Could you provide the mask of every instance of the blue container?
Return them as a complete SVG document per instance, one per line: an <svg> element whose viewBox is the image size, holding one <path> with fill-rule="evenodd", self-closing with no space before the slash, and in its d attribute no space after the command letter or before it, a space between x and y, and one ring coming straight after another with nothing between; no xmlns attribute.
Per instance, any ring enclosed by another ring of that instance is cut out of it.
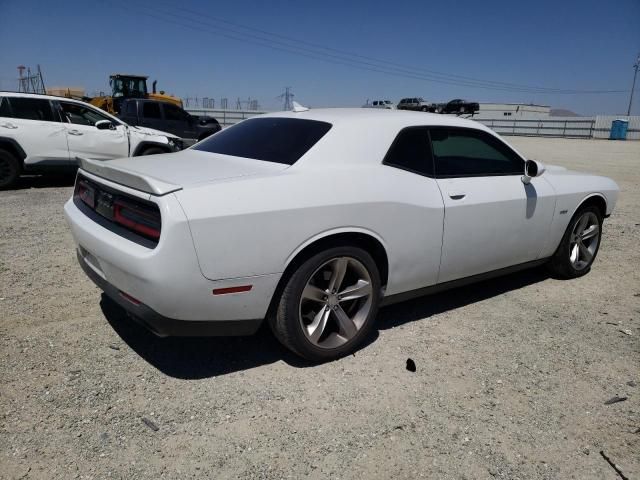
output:
<svg viewBox="0 0 640 480"><path fill-rule="evenodd" d="M611 128L610 135L609 139L614 140L626 140L628 128L628 124L629 124L628 120L622 119L617 119L612 122Z"/></svg>

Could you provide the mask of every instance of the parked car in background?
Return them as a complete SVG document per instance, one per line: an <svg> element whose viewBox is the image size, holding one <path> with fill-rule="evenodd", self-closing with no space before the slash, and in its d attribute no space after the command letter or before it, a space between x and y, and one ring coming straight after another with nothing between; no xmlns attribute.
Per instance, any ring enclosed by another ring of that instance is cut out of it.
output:
<svg viewBox="0 0 640 480"><path fill-rule="evenodd" d="M404 98L397 104L397 109L402 110L410 110L428 112L434 112L434 107L433 103L425 101L422 97L414 97L412 98Z"/></svg>
<svg viewBox="0 0 640 480"><path fill-rule="evenodd" d="M221 130L221 126L215 118L204 116L200 117L192 115L174 104L155 100L139 99L126 99L122 103L119 117L128 124L153 128L169 132L183 139L185 146L189 146Z"/></svg>
<svg viewBox="0 0 640 480"><path fill-rule="evenodd" d="M278 340L295 352L313 361L330 360L355 351L374 327L378 306L544 263L560 278L573 278L588 274L600 246L603 219L613 212L619 189L612 179L567 170L524 158L493 131L481 124L456 117L357 108L312 110L268 114L242 121L184 151L155 158L121 159L105 162L82 160L73 196L65 205L65 214L75 240L78 260L87 275L114 301L159 335L222 335L255 333L266 316Z"/></svg>
<svg viewBox="0 0 640 480"><path fill-rule="evenodd" d="M389 100L375 100L371 102L367 101L367 103L362 107L365 108L371 108L390 109L394 109L397 107Z"/></svg>
<svg viewBox="0 0 640 480"><path fill-rule="evenodd" d="M479 110L479 104L476 102L471 102L461 99L454 99L445 104L441 104L437 105L435 109L437 113L454 114L476 114Z"/></svg>
<svg viewBox="0 0 640 480"><path fill-rule="evenodd" d="M0 188L10 187L22 173L36 173L77 167L76 157L104 160L122 157L174 152L182 149L182 141L174 135L153 129L131 126L100 109L82 101L53 96L11 92L0 92Z"/></svg>

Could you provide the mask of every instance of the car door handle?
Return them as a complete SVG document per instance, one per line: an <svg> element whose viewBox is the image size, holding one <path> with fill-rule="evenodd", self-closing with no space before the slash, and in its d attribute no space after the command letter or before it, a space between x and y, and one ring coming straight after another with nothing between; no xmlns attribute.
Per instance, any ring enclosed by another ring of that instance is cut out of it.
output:
<svg viewBox="0 0 640 480"><path fill-rule="evenodd" d="M70 135L79 136L83 135L83 133L79 131L74 129L75 130L69 130L68 132Z"/></svg>
<svg viewBox="0 0 640 480"><path fill-rule="evenodd" d="M465 198L466 196L466 194L462 193L449 193L449 197L453 200L461 200Z"/></svg>
<svg viewBox="0 0 640 480"><path fill-rule="evenodd" d="M9 129L17 129L18 127L18 126L11 123L2 123L0 126Z"/></svg>

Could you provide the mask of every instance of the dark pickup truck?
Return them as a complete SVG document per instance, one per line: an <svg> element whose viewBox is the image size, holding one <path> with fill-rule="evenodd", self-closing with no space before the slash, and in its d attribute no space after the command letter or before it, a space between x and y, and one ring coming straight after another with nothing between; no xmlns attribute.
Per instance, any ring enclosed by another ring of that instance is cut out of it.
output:
<svg viewBox="0 0 640 480"><path fill-rule="evenodd" d="M476 102L470 102L465 100L459 99L455 99L443 104L438 104L435 109L436 113L455 114L469 114L473 115L479 111L479 104Z"/></svg>
<svg viewBox="0 0 640 480"><path fill-rule="evenodd" d="M221 130L221 126L215 118L203 116L193 116L178 106L168 103L155 100L137 99L127 99L122 102L119 118L130 125L147 127L171 133L182 138L186 148L191 145Z"/></svg>

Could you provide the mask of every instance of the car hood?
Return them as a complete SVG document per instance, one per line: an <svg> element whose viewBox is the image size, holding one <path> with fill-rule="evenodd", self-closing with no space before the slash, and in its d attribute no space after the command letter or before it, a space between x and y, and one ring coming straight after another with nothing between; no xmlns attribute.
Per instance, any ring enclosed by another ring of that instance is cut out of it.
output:
<svg viewBox="0 0 640 480"><path fill-rule="evenodd" d="M156 136L163 136L169 138L178 138L178 137L170 133L165 132L158 130L146 127L134 126L129 125L129 130L131 134L136 135L141 137Z"/></svg>
<svg viewBox="0 0 640 480"><path fill-rule="evenodd" d="M191 149L174 153L122 158L113 160L99 161L82 158L78 158L80 168L105 179L154 195L163 195L196 185L254 175L272 174L286 169L289 165L211 153Z"/></svg>

